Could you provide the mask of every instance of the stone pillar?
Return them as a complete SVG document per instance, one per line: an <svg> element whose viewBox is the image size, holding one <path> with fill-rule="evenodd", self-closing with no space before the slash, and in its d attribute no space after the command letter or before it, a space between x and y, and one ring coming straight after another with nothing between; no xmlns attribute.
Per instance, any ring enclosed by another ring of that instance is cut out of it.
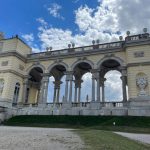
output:
<svg viewBox="0 0 150 150"><path fill-rule="evenodd" d="M80 103L81 95L81 83L84 81L80 79L76 79L78 80L75 80L75 102L76 102ZM78 100L77 98L78 95Z"/></svg>
<svg viewBox="0 0 150 150"><path fill-rule="evenodd" d="M78 87L78 103L80 103L81 99L81 87L82 86Z"/></svg>
<svg viewBox="0 0 150 150"><path fill-rule="evenodd" d="M24 79L23 88L23 95L22 100L23 98L22 103L26 103L28 101L27 98L28 98L27 95L27 91L29 79L28 77Z"/></svg>
<svg viewBox="0 0 150 150"><path fill-rule="evenodd" d="M65 91L65 95L64 102L68 102L68 86L69 80L69 76L70 75L66 74L66 80Z"/></svg>
<svg viewBox="0 0 150 150"><path fill-rule="evenodd" d="M127 79L126 81L127 75L126 74L126 70L122 70L122 74L121 78L122 82L122 88L123 98L123 102L127 102L127 98L126 87L126 83Z"/></svg>
<svg viewBox="0 0 150 150"><path fill-rule="evenodd" d="M92 101L95 102L95 76L93 72L92 75Z"/></svg>
<svg viewBox="0 0 150 150"><path fill-rule="evenodd" d="M77 85L75 83L75 91L74 98L74 102L77 103Z"/></svg>
<svg viewBox="0 0 150 150"><path fill-rule="evenodd" d="M60 90L60 86L57 90L57 100L56 98L58 104L59 102Z"/></svg>
<svg viewBox="0 0 150 150"><path fill-rule="evenodd" d="M59 80L53 82L54 84L54 90L53 103L59 103L59 99L60 89L60 84L61 84L63 83Z"/></svg>
<svg viewBox="0 0 150 150"><path fill-rule="evenodd" d="M41 83L41 88L40 92L41 90L40 94L40 98L39 103L42 104L46 104L47 102L47 96L48 90L49 76L47 75L43 75L43 77Z"/></svg>
<svg viewBox="0 0 150 150"><path fill-rule="evenodd" d="M57 93L56 89L57 90L54 84L54 92L53 99L53 103L57 102L56 101L56 91ZM54 82L53 81L53 83L54 83Z"/></svg>
<svg viewBox="0 0 150 150"><path fill-rule="evenodd" d="M98 109L100 109L101 106L100 101L100 83L98 70L92 70L92 100L90 104L90 108L93 110ZM97 102L95 99L95 82L97 78L97 98L96 96Z"/></svg>
<svg viewBox="0 0 150 150"><path fill-rule="evenodd" d="M100 102L100 76L98 71L96 76L97 80L97 102Z"/></svg>
<svg viewBox="0 0 150 150"><path fill-rule="evenodd" d="M70 79L69 77L70 85L69 98L69 102L72 102L72 86L73 76L74 75L70 74Z"/></svg>
<svg viewBox="0 0 150 150"><path fill-rule="evenodd" d="M105 102L105 84L106 78L102 78L104 79L101 79L101 83L102 91L102 102Z"/></svg>

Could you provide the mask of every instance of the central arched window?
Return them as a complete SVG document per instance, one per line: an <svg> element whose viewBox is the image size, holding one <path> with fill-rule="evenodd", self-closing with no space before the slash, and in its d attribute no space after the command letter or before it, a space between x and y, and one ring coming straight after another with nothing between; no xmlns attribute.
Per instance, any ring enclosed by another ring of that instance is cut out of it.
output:
<svg viewBox="0 0 150 150"><path fill-rule="evenodd" d="M13 101L13 105L16 105L18 101L19 94L20 88L20 83L16 83L14 91Z"/></svg>

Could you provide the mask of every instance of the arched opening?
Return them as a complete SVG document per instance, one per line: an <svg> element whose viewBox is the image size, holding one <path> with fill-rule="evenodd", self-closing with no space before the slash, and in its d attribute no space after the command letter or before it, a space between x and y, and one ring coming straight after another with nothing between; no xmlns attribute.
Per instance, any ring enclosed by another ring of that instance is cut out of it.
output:
<svg viewBox="0 0 150 150"><path fill-rule="evenodd" d="M14 91L13 101L13 105L17 105L18 100L19 96L20 87L20 83L16 83Z"/></svg>
<svg viewBox="0 0 150 150"><path fill-rule="evenodd" d="M40 67L36 67L32 69L31 70L29 73L29 80L27 89L27 93L25 101L27 103L38 103L38 102L40 95L41 80L42 80L43 71Z"/></svg>
<svg viewBox="0 0 150 150"><path fill-rule="evenodd" d="M86 62L82 62L78 64L74 67L73 72L73 74L75 78L74 82L75 88L74 97L74 101L75 103L86 102L90 100L91 92L90 93L91 89L91 73L90 73L92 68L90 64Z"/></svg>
<svg viewBox="0 0 150 150"><path fill-rule="evenodd" d="M49 77L48 91L47 99L47 103L52 103L53 101L54 88L54 84L53 83L55 80L53 76Z"/></svg>
<svg viewBox="0 0 150 150"><path fill-rule="evenodd" d="M82 77L82 81L83 79L81 94L82 92L81 97L81 101L84 102L90 102L91 101L91 97L92 85L91 78L92 80L92 74L89 72L85 73Z"/></svg>
<svg viewBox="0 0 150 150"><path fill-rule="evenodd" d="M109 102L114 101L126 101L127 99L127 82L126 75L122 72L126 70L124 69L123 71L123 68L119 62L117 60L113 59L108 59L101 63L101 67L100 65L101 71L100 77L101 79L101 90L102 96L101 94L102 102L109 101Z"/></svg>
<svg viewBox="0 0 150 150"><path fill-rule="evenodd" d="M66 70L65 66L61 65L57 65L53 67L50 71L50 79L48 91L48 102L53 103L51 102L55 103L59 103L62 102L65 92L65 82L66 76L65 74Z"/></svg>
<svg viewBox="0 0 150 150"><path fill-rule="evenodd" d="M105 89L105 100L106 102L117 101L122 101L123 97L122 96L122 86L121 73L118 71L114 70L112 71L108 71L105 75L104 77L106 80L104 85Z"/></svg>

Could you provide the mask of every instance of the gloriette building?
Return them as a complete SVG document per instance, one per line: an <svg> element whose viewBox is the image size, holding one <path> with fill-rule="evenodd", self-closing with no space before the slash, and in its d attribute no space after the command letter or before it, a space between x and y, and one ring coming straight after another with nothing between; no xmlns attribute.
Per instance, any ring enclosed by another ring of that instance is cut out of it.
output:
<svg viewBox="0 0 150 150"><path fill-rule="evenodd" d="M104 43L100 44L99 41L93 41L93 44L89 46L79 47L75 47L74 44L68 45L68 49L56 50L55 51L48 49L47 51L38 53L32 53L32 49L17 36L11 38L5 39L1 33L0 36L0 110L4 110L6 116L16 115L33 114L58 115L121 115L144 116L150 116L150 36L144 29L144 33L136 35L130 35L129 32L124 41L121 36L119 41L110 43ZM121 74L123 97L122 102L106 102L105 97L104 86L105 80L104 75L111 70L118 70ZM92 76L91 81L92 85L91 96L88 101L82 102L81 99L82 77L86 72L91 72ZM49 79L52 75L55 79L54 84L53 103L47 103L47 96ZM66 75L65 88L65 93L62 101L60 101L60 86L62 82L61 80L64 75ZM128 91L126 87L126 86L128 86ZM128 92L128 98L126 97Z"/></svg>

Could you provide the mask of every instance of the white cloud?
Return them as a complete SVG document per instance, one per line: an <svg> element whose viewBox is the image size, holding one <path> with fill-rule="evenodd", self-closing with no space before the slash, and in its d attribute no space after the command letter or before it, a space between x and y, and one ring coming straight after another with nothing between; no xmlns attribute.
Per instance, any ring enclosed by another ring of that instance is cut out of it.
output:
<svg viewBox="0 0 150 150"><path fill-rule="evenodd" d="M75 10L75 23L76 23L78 27L79 33L74 35L72 31L70 30L64 30L60 28L47 27L45 30L43 25L39 29L39 37L42 42L42 48L43 48L47 45L49 45L53 47L53 49L61 49L66 47L66 49L68 44L72 41L78 46L90 45L92 40L95 39L100 39L100 42L109 42L118 40L119 35L117 34L119 33L123 35L125 35L126 31L129 30L134 34L135 33L140 33L142 32L142 28L150 26L150 18L149 20L150 9L149 0L142 0L144 1L136 0L102 0L104 1L99 1L99 7L98 5L95 9L87 6L82 6ZM52 6L54 7L49 8L50 13L54 15L55 17L59 17L61 15L58 13L61 8L61 6L57 6L57 4L56 4Z"/></svg>
<svg viewBox="0 0 150 150"><path fill-rule="evenodd" d="M51 15L56 18L64 19L65 18L61 16L59 12L62 8L62 6L56 3L52 3L54 4L50 4L52 5L48 8L47 9L50 15Z"/></svg>
<svg viewBox="0 0 150 150"><path fill-rule="evenodd" d="M33 33L29 33L31 34L23 34L22 36L23 40L24 38L25 40L29 45L32 49L32 52L35 53L40 52L41 51L38 45L34 43L34 37Z"/></svg>
<svg viewBox="0 0 150 150"><path fill-rule="evenodd" d="M43 18L38 18L35 20L41 24L41 25L46 27L48 24Z"/></svg>
<svg viewBox="0 0 150 150"><path fill-rule="evenodd" d="M141 32L142 28L150 26L150 22L149 18L150 10L149 0L103 0L102 5L103 8L107 8L113 15L116 20L116 27L121 31L131 30L132 33L136 33Z"/></svg>
<svg viewBox="0 0 150 150"><path fill-rule="evenodd" d="M106 73L105 77L107 80L105 82L105 99L108 101L115 101L122 100L122 82L120 78L121 77L121 73L117 71L108 71L110 72Z"/></svg>
<svg viewBox="0 0 150 150"><path fill-rule="evenodd" d="M47 47L51 46L55 49L60 49L60 48L62 49L66 47L70 40L71 41L73 39L72 36L72 32L68 30L64 30L55 28L48 28L46 29L42 27L40 28L39 29L39 35L38 35L40 40L41 40L42 43L41 48L44 49Z"/></svg>
<svg viewBox="0 0 150 150"><path fill-rule="evenodd" d="M139 0L125 0L127 1L121 0L104 0L99 2L101 3L94 9L87 6L82 6L75 10L75 23L77 24L79 31L79 33L74 35L72 31L70 30L64 30L60 28L55 28L48 26L48 23L42 18L38 18L37 20L40 24L38 36L42 43L41 48L41 49L45 49L47 45L48 46L52 46L54 50L55 49L58 49L67 48L68 43L73 42L78 46L90 45L92 40L95 39L100 39L100 42L105 42L116 41L118 38L118 33L125 34L126 30L131 30L131 33L134 33L141 32L143 27L149 27L150 25L150 18L149 20L150 9L149 0L143 0L142 2ZM61 6L55 3L53 3L48 9L51 15L55 17L60 17L59 11L63 8ZM29 43L33 42L34 38L33 34L32 33L30 34L26 34L22 36L25 40Z"/></svg>
<svg viewBox="0 0 150 150"><path fill-rule="evenodd" d="M25 34L21 36L28 42L33 42L34 40L34 38L33 33L29 33L31 34Z"/></svg>

